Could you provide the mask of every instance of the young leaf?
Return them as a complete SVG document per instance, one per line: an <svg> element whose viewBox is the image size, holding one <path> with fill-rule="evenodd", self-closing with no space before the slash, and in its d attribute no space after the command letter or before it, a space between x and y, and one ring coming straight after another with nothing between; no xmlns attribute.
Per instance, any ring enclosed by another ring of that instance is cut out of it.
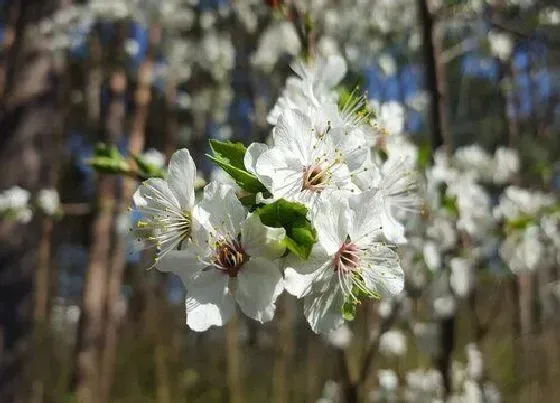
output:
<svg viewBox="0 0 560 403"><path fill-rule="evenodd" d="M218 155L228 160L231 165L242 170L245 170L244 159L247 149L243 144L239 143L227 142L222 142L214 139L210 139L210 145L212 150L215 155Z"/></svg>
<svg viewBox="0 0 560 403"><path fill-rule="evenodd" d="M155 165L145 162L141 156L132 156L138 167L140 171L139 174L140 174L147 179L151 177L157 177L161 178L165 177L165 171L161 168Z"/></svg>
<svg viewBox="0 0 560 403"><path fill-rule="evenodd" d="M351 321L355 319L356 313L356 304L354 301L350 300L346 300L343 304L341 309L343 318L347 321Z"/></svg>
<svg viewBox="0 0 560 403"><path fill-rule="evenodd" d="M317 239L315 230L312 226L310 221L306 219L307 209L303 204L280 199L280 200L260 207L255 210L264 224L270 227L280 228L281 227L286 230L286 237L284 241L286 248L300 258L306 259L309 255L313 246Z"/></svg>
<svg viewBox="0 0 560 403"><path fill-rule="evenodd" d="M255 194L259 192L266 194L268 193L266 187L260 182L256 176L246 170L244 163L244 157L247 149L240 143L222 142L216 140L210 140L210 145L214 155L206 155L232 177L241 188L247 192Z"/></svg>
<svg viewBox="0 0 560 403"><path fill-rule="evenodd" d="M126 158L119 153L117 147L103 144L97 144L94 156L87 161L98 172L110 174L130 174L130 167Z"/></svg>

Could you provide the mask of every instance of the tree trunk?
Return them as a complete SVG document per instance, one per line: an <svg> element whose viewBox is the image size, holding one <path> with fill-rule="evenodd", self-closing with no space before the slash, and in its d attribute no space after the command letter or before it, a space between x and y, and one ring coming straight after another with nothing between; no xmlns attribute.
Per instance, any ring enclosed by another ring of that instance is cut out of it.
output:
<svg viewBox="0 0 560 403"><path fill-rule="evenodd" d="M240 359L238 333L238 314L235 312L231 320L227 325L227 342L226 346L227 350L227 378L229 397L229 403L240 403L244 402L242 390L240 371L241 366Z"/></svg>
<svg viewBox="0 0 560 403"><path fill-rule="evenodd" d="M440 59L443 43L443 30L437 24L429 9L427 0L416 0L419 20L422 29L423 45L423 51L425 70L426 88L430 95L430 121L432 133L432 145L434 149L443 146L448 157L450 157L453 149L452 140L447 121L446 97L447 93L445 63Z"/></svg>
<svg viewBox="0 0 560 403"><path fill-rule="evenodd" d="M18 184L33 194L44 186L42 172L48 169L52 151L52 136L56 133L59 120L54 92L52 62L44 42L36 36L28 35L27 28L48 14L53 2L47 1L13 2L12 8L14 12L7 35L11 35L9 47L4 56L2 73L5 86L0 91L0 157L3 169L0 179L0 192ZM33 282L37 261L37 250L41 232L38 219L25 224L0 219L0 293L2 301L0 308L0 402L9 403L23 400L30 392L28 373L30 369L33 323Z"/></svg>
<svg viewBox="0 0 560 403"><path fill-rule="evenodd" d="M100 396L101 356L104 339L103 327L104 323L104 311L107 288L108 271L111 248L111 240L113 216L115 209L115 179L106 175L100 175L97 182L97 210L92 227L88 267L84 284L80 319L78 329L77 346L75 359L74 390L79 403L95 403ZM100 92L102 83L101 58L101 50L99 42L94 39L90 53L91 58L87 93L89 118L101 133L115 133L117 127L123 127L119 120L124 118L124 113L118 104L110 103L105 127L101 126ZM115 75L111 79L112 89L119 84L119 78Z"/></svg>

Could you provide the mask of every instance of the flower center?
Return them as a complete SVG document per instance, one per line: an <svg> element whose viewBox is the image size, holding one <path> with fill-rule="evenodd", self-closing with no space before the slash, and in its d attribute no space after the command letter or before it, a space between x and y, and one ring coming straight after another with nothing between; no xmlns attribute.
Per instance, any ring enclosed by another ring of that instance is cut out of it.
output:
<svg viewBox="0 0 560 403"><path fill-rule="evenodd" d="M222 240L217 242L217 243L212 261L218 268L226 273L231 277L237 277L237 275L242 266L246 263L249 257L238 241L235 240L229 241Z"/></svg>
<svg viewBox="0 0 560 403"><path fill-rule="evenodd" d="M349 240L346 240L342 245L335 255L333 259L333 265L335 271L340 271L346 273L351 272L358 268L360 259L359 258L358 253L360 249L353 243Z"/></svg>
<svg viewBox="0 0 560 403"><path fill-rule="evenodd" d="M309 190L315 192L321 192L326 187L327 177L327 171L323 169L318 165L312 165L304 168L303 173L303 181L302 190Z"/></svg>

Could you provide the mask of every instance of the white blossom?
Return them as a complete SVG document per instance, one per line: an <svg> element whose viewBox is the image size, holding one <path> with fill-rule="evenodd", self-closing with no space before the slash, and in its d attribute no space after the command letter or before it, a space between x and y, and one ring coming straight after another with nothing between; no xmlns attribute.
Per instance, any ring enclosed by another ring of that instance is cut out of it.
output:
<svg viewBox="0 0 560 403"><path fill-rule="evenodd" d="M42 189L39 193L37 197L37 202L39 206L44 213L48 215L54 215L59 211L60 207L60 200L59 193L54 189Z"/></svg>
<svg viewBox="0 0 560 403"><path fill-rule="evenodd" d="M400 331L396 330L392 330L382 334L380 338L379 345L379 350L382 354L389 355L401 356L405 354L407 350L407 343L406 336Z"/></svg>
<svg viewBox="0 0 560 403"><path fill-rule="evenodd" d="M313 217L313 221L318 233L319 242L314 246L310 257L305 261L288 258L285 271L286 289L289 293L298 297L304 297L304 310L306 318L315 332L324 333L341 325L343 321L341 308L346 299L355 299L352 288L356 287L368 295L388 296L397 295L402 291L404 285L403 272L396 253L379 241L381 223L376 210L376 203L370 191L352 197L349 202L334 195L321 201Z"/></svg>
<svg viewBox="0 0 560 403"><path fill-rule="evenodd" d="M193 227L192 212L195 200L194 189L196 174L196 168L188 150L183 148L174 153L169 164L166 179L150 178L139 186L133 197L134 207L142 216L135 229L138 239L156 248L155 265L167 253L177 248L184 241L189 242Z"/></svg>
<svg viewBox="0 0 560 403"><path fill-rule="evenodd" d="M140 158L146 163L155 167L159 168L163 168L165 164L165 155L157 150L152 148L143 153Z"/></svg>
<svg viewBox="0 0 560 403"><path fill-rule="evenodd" d="M180 250L170 252L162 258L159 264L161 270L172 271L181 277L187 290L186 307L188 327L196 331L205 331L211 326L220 326L225 324L231 319L237 304L245 315L261 323L271 321L274 315L276 298L281 294L284 288L278 258L285 252L282 243L286 231L282 228L270 228L263 225L256 214L248 215L230 186L213 182L205 187L203 200L194 208L193 217L201 225L193 230L191 244Z"/></svg>
<svg viewBox="0 0 560 403"><path fill-rule="evenodd" d="M474 275L472 262L465 258L455 257L450 260L451 274L449 279L451 287L456 295L460 297L465 297L469 295L474 286Z"/></svg>

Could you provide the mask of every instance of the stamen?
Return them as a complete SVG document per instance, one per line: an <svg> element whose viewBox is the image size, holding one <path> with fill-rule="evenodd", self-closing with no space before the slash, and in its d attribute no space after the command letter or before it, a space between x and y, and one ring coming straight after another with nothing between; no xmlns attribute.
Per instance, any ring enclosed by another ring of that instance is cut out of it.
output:
<svg viewBox="0 0 560 403"><path fill-rule="evenodd" d="M219 269L223 271L231 277L237 277L239 271L249 258L248 255L237 240L232 240L228 241L224 239L215 242L214 255L211 262Z"/></svg>

